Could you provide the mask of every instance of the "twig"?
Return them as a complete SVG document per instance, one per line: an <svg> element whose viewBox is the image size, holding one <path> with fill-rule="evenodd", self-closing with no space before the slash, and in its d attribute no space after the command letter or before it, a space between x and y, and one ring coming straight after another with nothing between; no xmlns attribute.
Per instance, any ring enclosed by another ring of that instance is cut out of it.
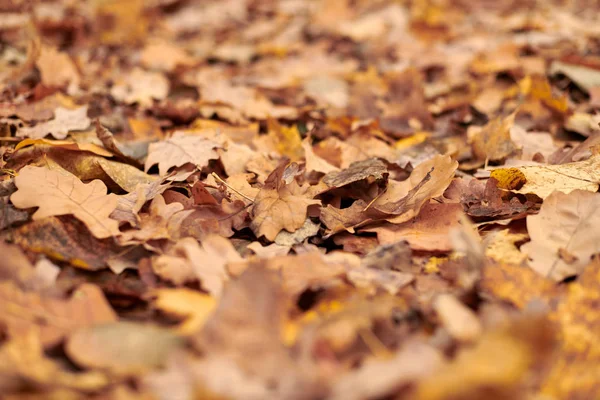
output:
<svg viewBox="0 0 600 400"><path fill-rule="evenodd" d="M0 137L0 141L9 142L19 142L23 140L23 138L4 137L3 137Z"/></svg>
<svg viewBox="0 0 600 400"><path fill-rule="evenodd" d="M230 190L247 200L253 203L254 203L254 199L251 198L245 195L234 188L232 187L215 173L216 172L211 172L211 176L217 180L217 181L225 186Z"/></svg>

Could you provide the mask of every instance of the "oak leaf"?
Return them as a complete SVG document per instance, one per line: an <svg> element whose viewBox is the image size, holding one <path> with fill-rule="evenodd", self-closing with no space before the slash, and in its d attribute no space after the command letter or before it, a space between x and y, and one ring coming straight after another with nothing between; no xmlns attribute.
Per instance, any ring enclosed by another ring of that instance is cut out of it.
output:
<svg viewBox="0 0 600 400"><path fill-rule="evenodd" d="M600 223L600 194L577 190L569 194L555 192L546 198L538 215L527 216L527 229L532 241L525 244L520 248L530 259L529 265L537 272L558 281L581 272L590 261L592 256L600 251L600 232L597 228Z"/></svg>
<svg viewBox="0 0 600 400"><path fill-rule="evenodd" d="M184 219L188 217L194 210L184 210L184 206L180 203L174 202L167 205L163 196L159 194L154 198L150 204L149 213L141 216L140 226L140 230L131 230L123 232L119 238L121 243L126 244L146 242L150 240L177 238L179 228Z"/></svg>
<svg viewBox="0 0 600 400"><path fill-rule="evenodd" d="M191 135L186 135L181 132L175 132L173 136L163 141L150 144L148 155L145 165L146 172L153 165L158 164L159 174L163 177L171 167L178 167L188 163L192 163L200 169L208 165L209 160L219 158L215 149L221 146L217 143L199 136Z"/></svg>
<svg viewBox="0 0 600 400"><path fill-rule="evenodd" d="M319 200L308 198L306 194L309 187L300 186L293 178L288 184L284 179L286 165L283 163L271 173L265 182L265 184L256 197L252 213L253 219L250 226L257 237L264 236L270 241L274 241L280 231L284 229L289 232L294 232L304 225L307 215L307 209L310 205L317 204L321 204Z"/></svg>
<svg viewBox="0 0 600 400"><path fill-rule="evenodd" d="M120 234L117 221L108 217L115 209L119 198L113 194L106 194L107 189L104 183L98 179L86 184L69 173L57 170L52 170L42 167L25 166L14 180L18 190L11 196L11 200L16 207L21 208L40 207L33 215L34 220L45 218L50 216L67 215L71 214L83 222L94 236L98 238L105 238Z"/></svg>
<svg viewBox="0 0 600 400"><path fill-rule="evenodd" d="M42 122L32 127L21 127L18 131L16 136L27 137L34 139L41 139L50 134L57 139L63 139L72 131L84 130L90 126L91 121L87 116L88 105L71 110L61 107L56 108L54 112L56 116L51 120L46 122Z"/></svg>
<svg viewBox="0 0 600 400"><path fill-rule="evenodd" d="M504 189L517 193L526 194L532 193L544 199L550 195L555 190L565 193L569 193L575 190L583 190L593 192L597 192L600 181L600 155L595 155L587 160L557 165L537 165L508 168L502 168L496 169L491 172L491 177L498 180L498 187Z"/></svg>

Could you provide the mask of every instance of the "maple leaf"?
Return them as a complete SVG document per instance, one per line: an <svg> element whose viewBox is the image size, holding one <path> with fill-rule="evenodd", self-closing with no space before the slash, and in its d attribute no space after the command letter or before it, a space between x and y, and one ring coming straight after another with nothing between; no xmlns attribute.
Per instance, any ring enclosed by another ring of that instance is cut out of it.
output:
<svg viewBox="0 0 600 400"><path fill-rule="evenodd" d="M274 241L280 231L284 229L289 232L294 232L304 225L307 215L307 210L310 205L317 204L321 204L319 200L311 199L306 196L308 187L302 187L293 179L288 183L284 180L284 176L286 169L286 164L282 162L269 176L266 180L265 184L256 197L252 212L252 221L250 226L257 237L264 236L270 241Z"/></svg>
<svg viewBox="0 0 600 400"><path fill-rule="evenodd" d="M33 219L37 220L51 216L66 215L73 215L84 223L93 235L98 238L105 238L120 234L117 221L108 217L117 207L118 197L113 194L106 194L107 188L101 180L95 180L87 184L82 183L79 179L65 171L52 170L41 167L25 166L14 180L18 189L11 197L12 203L19 208L39 207L33 215Z"/></svg>
<svg viewBox="0 0 600 400"><path fill-rule="evenodd" d="M590 262L592 255L600 252L600 233L597 228L600 223L600 194L577 190L568 194L556 192L547 197L542 206L538 215L527 216L527 227L531 242L524 244L520 249L531 258L529 264L538 273L556 280L560 280L578 273Z"/></svg>
<svg viewBox="0 0 600 400"><path fill-rule="evenodd" d="M23 127L18 130L17 135L23 137L29 137L35 139L41 139L50 134L57 139L63 139L72 131L84 130L90 126L91 121L87 116L88 105L71 110L61 107L56 108L54 112L56 116L51 120L46 122L42 122L32 127Z"/></svg>
<svg viewBox="0 0 600 400"><path fill-rule="evenodd" d="M199 136L187 135L181 132L175 132L172 137L163 141L150 144L148 155L145 165L146 172L153 165L158 164L160 176L164 176L171 167L178 167L190 162L200 169L208 165L209 160L219 158L215 149L221 146L217 143Z"/></svg>

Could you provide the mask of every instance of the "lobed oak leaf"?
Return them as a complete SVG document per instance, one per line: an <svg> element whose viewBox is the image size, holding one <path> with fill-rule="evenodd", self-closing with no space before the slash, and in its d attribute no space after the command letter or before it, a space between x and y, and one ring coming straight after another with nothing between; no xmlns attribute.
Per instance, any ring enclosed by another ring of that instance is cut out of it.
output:
<svg viewBox="0 0 600 400"><path fill-rule="evenodd" d="M600 194L577 190L569 194L555 192L546 198L538 215L527 216L527 229L532 241L522 245L521 250L529 256L529 266L542 275L560 281L566 277L578 274L587 266L593 255L600 252L600 232L597 228L600 223Z"/></svg>
<svg viewBox="0 0 600 400"><path fill-rule="evenodd" d="M52 216L65 215L73 215L84 223L93 235L98 238L105 238L120 234L117 221L109 218L110 214L117 208L118 198L115 194L106 194L107 189L104 183L98 179L86 184L65 171L52 170L42 167L25 166L14 180L18 189L11 197L12 203L19 208L26 208L39 207L33 215L33 219L37 220Z"/></svg>
<svg viewBox="0 0 600 400"><path fill-rule="evenodd" d="M146 170L158 163L159 173L163 177L171 167L178 167L190 162L200 169L208 165L209 160L217 159L218 155L215 149L221 146L217 143L199 136L190 135L186 135L181 132L175 132L173 136L163 141L150 144L148 155L145 165Z"/></svg>
<svg viewBox="0 0 600 400"><path fill-rule="evenodd" d="M51 120L46 122L42 122L32 127L23 127L18 130L17 136L39 139L43 138L49 134L53 136L57 139L63 139L72 131L84 130L90 126L91 121L87 116L88 105L71 110L61 107L56 108L54 112L56 116Z"/></svg>
<svg viewBox="0 0 600 400"><path fill-rule="evenodd" d="M301 187L292 177L291 182L286 183L284 176L286 169L285 163L283 163L271 173L265 182L265 184L256 197L252 213L253 218L250 226L257 237L264 236L270 241L274 241L280 231L284 229L289 232L294 232L304 225L307 215L307 210L310 205L316 204L320 204L320 201L307 197L308 186Z"/></svg>

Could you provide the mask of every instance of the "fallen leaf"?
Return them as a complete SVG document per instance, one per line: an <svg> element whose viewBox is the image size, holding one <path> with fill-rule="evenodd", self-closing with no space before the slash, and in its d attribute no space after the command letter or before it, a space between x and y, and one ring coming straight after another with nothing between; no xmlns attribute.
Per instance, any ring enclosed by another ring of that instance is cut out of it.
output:
<svg viewBox="0 0 600 400"><path fill-rule="evenodd" d="M475 313L467 307L454 296L450 294L440 294L435 299L433 303L433 307L441 321L441 324L455 340L468 342L477 340L482 332L482 327L480 322Z"/></svg>
<svg viewBox="0 0 600 400"><path fill-rule="evenodd" d="M164 365L168 354L184 344L178 336L163 328L131 322L121 321L83 328L71 334L66 343L65 352L71 360L81 367L99 369L118 375L135 375Z"/></svg>
<svg viewBox="0 0 600 400"><path fill-rule="evenodd" d="M522 310L534 302L542 302L549 303L551 299L557 295L560 291L555 282L550 279L540 275L528 267L511 264L499 263L490 263L484 267L480 284L483 291L488 295L493 296L503 301L509 302L518 308Z"/></svg>
<svg viewBox="0 0 600 400"><path fill-rule="evenodd" d="M599 243L600 236L595 228L600 221L600 194L577 190L567 194L555 192L545 199L539 214L527 217L527 227L531 242L525 244L520 248L529 258L529 265L537 272L542 275L559 281L569 276L577 275L590 261L592 256L600 251Z"/></svg>
<svg viewBox="0 0 600 400"><path fill-rule="evenodd" d="M70 132L75 131L83 130L89 127L91 122L87 116L88 106L83 106L72 110L61 107L54 109L55 118L46 122L41 122L32 127L23 127L18 130L17 135L21 137L28 137L34 139L39 139L43 138L49 134L58 139L64 139Z"/></svg>
<svg viewBox="0 0 600 400"><path fill-rule="evenodd" d="M146 172L153 165L158 164L159 170L159 175L165 176L171 167L178 167L188 163L194 164L197 168L201 169L207 166L210 160L219 158L215 149L221 146L217 143L199 136L191 135L186 135L181 132L175 132L171 137L163 141L150 144L148 155L145 164Z"/></svg>
<svg viewBox="0 0 600 400"><path fill-rule="evenodd" d="M140 217L140 229L124 231L119 237L120 243L124 245L130 244L147 242L151 240L166 239L177 239L179 228L184 219L188 217L194 210L183 210L184 206L180 203L171 203L167 205L162 195L158 194L151 202L148 214L145 214Z"/></svg>
<svg viewBox="0 0 600 400"><path fill-rule="evenodd" d="M199 280L203 288L216 298L220 297L224 284L229 278L225 267L228 263L242 260L235 249L227 239L216 235L210 235L204 238L201 245L194 238L182 238L167 254L159 256L154 262L153 266L157 274L179 285L187 281Z"/></svg>
<svg viewBox="0 0 600 400"><path fill-rule="evenodd" d="M600 70L595 69L584 66L567 63L560 61L553 61L549 68L548 74L553 75L560 73L567 76L581 88L588 91L595 87L600 86Z"/></svg>
<svg viewBox="0 0 600 400"><path fill-rule="evenodd" d="M567 287L565 295L551 312L550 319L558 325L558 333L560 340L554 357L550 365L550 370L542 383L540 392L544 395L556 398L593 398L598 396L599 392L597 383L598 365L598 352L594 350L598 344L598 328L600 321L596 312L595 304L598 300L599 264L597 259L587 267L577 280Z"/></svg>
<svg viewBox="0 0 600 400"><path fill-rule="evenodd" d="M20 208L39 207L33 215L33 220L42 219L51 216L72 214L86 225L92 234L98 238L103 238L119 235L118 222L109 218L110 213L117 207L117 197L113 194L106 194L106 187L100 180L94 180L88 184L84 184L72 175L41 167L25 166L14 180L18 190L10 197L13 204ZM44 199L49 197L50 201Z"/></svg>
<svg viewBox="0 0 600 400"><path fill-rule="evenodd" d="M161 100L167 97L169 90L169 81L162 73L156 72L149 72L139 68L134 68L132 71L121 77L111 89L110 94L118 100L129 104L138 103L143 106L147 107L152 105L154 99Z"/></svg>
<svg viewBox="0 0 600 400"><path fill-rule="evenodd" d="M176 332L183 335L190 335L199 331L214 311L217 303L214 297L186 288L178 288L174 289L164 288L155 290L152 294L154 298L152 302L153 307L167 314L183 318L183 320L176 328Z"/></svg>
<svg viewBox="0 0 600 400"><path fill-rule="evenodd" d="M499 161L511 155L517 148L511 139L510 132L515 120L516 112L504 118L499 117L492 120L478 131L471 140L474 155L480 160L491 161Z"/></svg>
<svg viewBox="0 0 600 400"><path fill-rule="evenodd" d="M117 316L108 303L101 290L96 285L88 284L81 285L68 300L46 296L42 296L34 292L24 292L18 288L11 282L0 282L0 296L2 300L0 307L0 321L5 324L10 335L16 337L33 332L38 335L44 347L48 348L57 344L67 335L80 328L118 320Z"/></svg>
<svg viewBox="0 0 600 400"><path fill-rule="evenodd" d="M414 398L421 400L437 400L457 398L466 399L478 399L482 396L500 399L517 398L526 384L526 371L549 356L553 343L552 329L547 319L538 315L515 321L505 328L485 333L474 347L463 349L452 363L447 364L425 379L419 382Z"/></svg>
<svg viewBox="0 0 600 400"><path fill-rule="evenodd" d="M43 46L40 51L39 57L36 61L36 66L40 72L42 83L49 87L62 87L66 85L73 84L78 85L80 78L76 67L68 54L59 51L51 47Z"/></svg>
<svg viewBox="0 0 600 400"><path fill-rule="evenodd" d="M76 373L66 370L59 362L49 359L45 354L39 337L33 332L29 331L11 338L0 347L0 390L5 396L16 392L21 399L24 391L34 391L34 398L41 398L43 392L42 388L46 390L71 388L79 392L79 397L83 391L90 394L104 389L110 385L110 380L104 373L97 371L82 372Z"/></svg>
<svg viewBox="0 0 600 400"><path fill-rule="evenodd" d="M253 219L250 225L257 237L263 236L270 241L274 241L280 231L284 229L289 232L293 233L304 225L307 215L307 208L311 205L320 203L319 200L312 199L307 196L308 187L299 185L295 179L288 183L285 181L284 176L286 172L286 164L282 162L269 176L265 182L264 186L256 196L252 212Z"/></svg>
<svg viewBox="0 0 600 400"><path fill-rule="evenodd" d="M449 233L454 228L458 226L463 207L459 204L425 204L417 216L409 221L399 224L383 223L376 226L361 229L361 231L370 232L375 232L380 244L390 244L405 239L413 250L436 251L448 251L452 249Z"/></svg>
<svg viewBox="0 0 600 400"><path fill-rule="evenodd" d="M545 200L552 192L557 191L568 194L576 190L583 190L592 192L596 192L599 186L600 178L599 168L600 164L600 156L593 156L587 160L558 165L542 165L526 166L515 168L504 168L494 169L491 173L491 177L495 178L498 182L498 187L518 193L527 194L532 193Z"/></svg>

